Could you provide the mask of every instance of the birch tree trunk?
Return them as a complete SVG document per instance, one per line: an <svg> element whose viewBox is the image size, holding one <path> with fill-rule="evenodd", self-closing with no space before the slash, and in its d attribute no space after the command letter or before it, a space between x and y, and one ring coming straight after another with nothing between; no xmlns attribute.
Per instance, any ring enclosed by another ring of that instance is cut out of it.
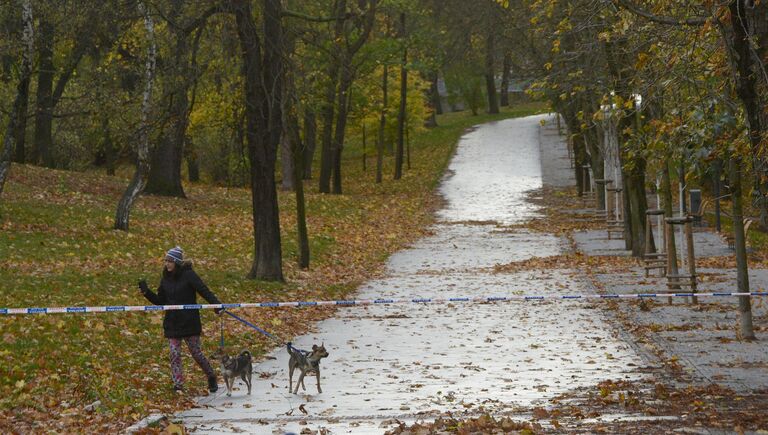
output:
<svg viewBox="0 0 768 435"><path fill-rule="evenodd" d="M149 153L149 115L155 75L156 59L156 46L153 20L144 2L138 2L139 12L143 15L148 41L147 58L145 64L145 86L143 96L137 148L137 165L132 179L124 193L117 207L115 223L115 229L129 231L130 212L133 204L146 186L150 168Z"/></svg>
<svg viewBox="0 0 768 435"><path fill-rule="evenodd" d="M22 119L26 117L26 102L28 98L30 77L31 77L31 60L34 48L33 45L33 36L32 9L30 0L23 0L22 5L23 35L22 33L23 46L21 70L16 95L5 134L2 152L0 155L0 195L1 195L10 170L11 160L11 156L16 145L17 132L18 126Z"/></svg>

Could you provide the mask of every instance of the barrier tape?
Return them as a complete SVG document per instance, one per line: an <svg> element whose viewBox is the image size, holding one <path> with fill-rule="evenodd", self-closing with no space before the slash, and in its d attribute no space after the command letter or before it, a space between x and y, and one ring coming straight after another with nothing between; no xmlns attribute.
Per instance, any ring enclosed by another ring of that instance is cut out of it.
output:
<svg viewBox="0 0 768 435"><path fill-rule="evenodd" d="M517 295L493 297L418 298L406 299L333 300L323 301L304 301L216 304L165 305L135 306L48 307L10 308L0 308L0 315L37 314L64 314L114 312L139 311L161 311L203 309L262 308L291 307L336 306L358 306L412 303L419 304L444 303L456 303L460 302L475 303L547 300L632 299L675 297L739 297L744 296L763 297L768 296L768 292L725 292L715 293L650 293L628 294L596 294L574 295Z"/></svg>

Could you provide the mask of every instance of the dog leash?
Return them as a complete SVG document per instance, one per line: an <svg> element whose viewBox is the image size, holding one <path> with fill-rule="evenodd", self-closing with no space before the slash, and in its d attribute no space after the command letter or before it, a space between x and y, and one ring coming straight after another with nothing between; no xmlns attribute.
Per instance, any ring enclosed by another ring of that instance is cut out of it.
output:
<svg viewBox="0 0 768 435"><path fill-rule="evenodd" d="M310 352L306 350L300 349L293 346L291 342L283 342L275 336L271 334L265 330L242 318L232 313L227 310L222 310L222 312L230 316L244 324L259 332L279 344L280 346L285 345L290 349L292 349L306 355L310 354ZM223 349L223 317L222 320L222 333L221 344Z"/></svg>
<svg viewBox="0 0 768 435"><path fill-rule="evenodd" d="M224 318L221 316L219 316L220 322L220 342L219 349L222 350L224 349Z"/></svg>

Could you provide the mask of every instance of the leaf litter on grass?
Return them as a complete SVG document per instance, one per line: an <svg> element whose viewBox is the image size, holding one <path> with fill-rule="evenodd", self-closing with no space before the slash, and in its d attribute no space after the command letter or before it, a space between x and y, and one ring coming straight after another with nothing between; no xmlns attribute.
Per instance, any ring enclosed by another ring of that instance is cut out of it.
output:
<svg viewBox="0 0 768 435"><path fill-rule="evenodd" d="M6 291L0 293L1 307L113 305L145 305L135 285L139 278L147 278L151 285L159 280L162 255L170 246L180 245L191 255L202 278L224 302L246 302L343 298L360 283L377 276L387 256L421 236L433 219L432 211L441 201L433 191L462 131L473 123L512 115L508 112L499 116L476 118L451 113L441 127L412 137L413 166L398 183L375 184L357 165L348 165L346 195L321 195L307 189L308 222L314 254L310 271L299 270L295 260L295 201L291 193L279 193L286 284L258 282L245 279L253 249L250 194L246 189L185 185L189 200L142 196L132 211L131 232L112 231L114 208L127 183L127 176L109 177L94 172L78 173L14 164L4 193L0 245L8 248L0 257L0 277ZM7 432L114 432L151 413L169 414L194 406L191 397L204 394L205 386L190 358L185 359L185 373L189 380L186 395L171 391L160 312L37 316L3 316L0 320L4 348L0 353L0 430ZM331 316L334 309L245 309L241 313L256 324L269 326L283 340L308 331L316 320ZM274 344L231 321L226 326L226 346L251 349L257 358ZM204 352L212 353L219 330L212 312L203 312Z"/></svg>

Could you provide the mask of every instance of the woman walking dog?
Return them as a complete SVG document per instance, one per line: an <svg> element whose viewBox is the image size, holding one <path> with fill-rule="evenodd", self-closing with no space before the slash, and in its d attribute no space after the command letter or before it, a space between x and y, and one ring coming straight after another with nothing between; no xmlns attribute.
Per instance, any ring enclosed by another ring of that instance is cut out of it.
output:
<svg viewBox="0 0 768 435"><path fill-rule="evenodd" d="M196 294L198 293L207 301L212 304L221 304L218 299L193 270L190 261L184 260L183 250L177 246L166 252L161 281L156 293L152 292L144 279L138 281L139 288L144 297L156 305L179 305L196 304ZM200 337L202 331L199 310L195 309L166 310L163 324L164 336L169 340L171 372L175 391L183 392L182 352L181 347L182 340L186 342L192 356L207 376L208 388L211 393L216 392L218 388L215 372L201 350ZM216 309L217 314L221 311Z"/></svg>

